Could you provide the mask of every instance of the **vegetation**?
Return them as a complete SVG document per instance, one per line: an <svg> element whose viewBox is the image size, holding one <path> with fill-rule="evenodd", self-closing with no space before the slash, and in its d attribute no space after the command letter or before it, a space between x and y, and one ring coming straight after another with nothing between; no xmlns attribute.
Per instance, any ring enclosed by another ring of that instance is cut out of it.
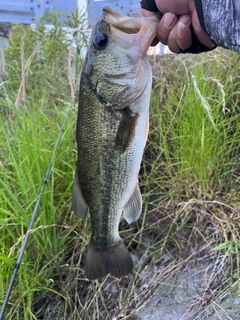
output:
<svg viewBox="0 0 240 320"><path fill-rule="evenodd" d="M108 277L100 281L88 281L84 276L83 265L85 247L90 235L89 222L78 220L73 214L71 204L71 189L76 159L75 130L77 100L73 88L78 79L82 64L81 51L87 42L84 15L78 12L59 20L57 13L42 19L34 30L17 25L4 55L4 73L1 84L0 123L0 304L3 300L24 238L58 135L67 112L67 118L63 134L29 239L5 315L8 320L59 319L136 319L136 313L148 300L162 283L188 265L203 261L208 262L207 275L207 289L199 295L199 299L191 307L191 315L201 314L209 305L209 301L220 302L230 291L239 296L238 287L240 267L239 262L240 224L239 201L240 192L239 177L240 105L239 74L240 60L238 55L225 50L216 50L210 53L197 56L169 55L151 58L154 79L150 111L150 132L141 170L140 181L144 204L142 216L136 223L128 225L123 220L120 224L121 235L136 261L133 274L119 279ZM67 36L66 26L72 26L73 37ZM53 28L46 28L48 18L53 23Z"/></svg>

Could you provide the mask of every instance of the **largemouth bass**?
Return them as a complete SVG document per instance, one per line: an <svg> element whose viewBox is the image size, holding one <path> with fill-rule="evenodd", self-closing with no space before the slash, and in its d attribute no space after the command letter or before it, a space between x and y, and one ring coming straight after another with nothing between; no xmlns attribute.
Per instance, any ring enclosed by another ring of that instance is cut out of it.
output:
<svg viewBox="0 0 240 320"><path fill-rule="evenodd" d="M158 22L158 17L136 18L124 16L104 6L101 19L93 29L81 76L76 137L78 150L78 158L73 187L72 196L74 213L83 220L90 212L91 228L91 238L87 249L85 265L85 276L90 279L96 279L104 276L109 273L117 277L130 273L133 268L133 263L130 255L118 232L119 224L122 215L129 224L138 219L142 210L142 199L138 184L138 175L148 132L148 114L152 76L151 69L146 56L147 50L156 34Z"/></svg>

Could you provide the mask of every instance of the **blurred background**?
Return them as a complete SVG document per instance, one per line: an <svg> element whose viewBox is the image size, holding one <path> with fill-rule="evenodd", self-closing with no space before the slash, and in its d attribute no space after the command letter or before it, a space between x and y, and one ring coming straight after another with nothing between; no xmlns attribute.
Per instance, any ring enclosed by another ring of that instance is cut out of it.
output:
<svg viewBox="0 0 240 320"><path fill-rule="evenodd" d="M66 0L0 0L0 48L4 48L7 44L5 39L9 38L11 31L11 25L14 24L19 23L27 25L34 25L42 15L48 15L49 12L53 11L65 14L75 12L77 8L81 11L86 12L87 17L87 21L90 26L94 25L100 17L103 5L108 5L115 10L123 14L131 16L140 16L140 0L70 0L72 1ZM151 48L150 53L163 55L168 50L164 46L159 44L157 47Z"/></svg>

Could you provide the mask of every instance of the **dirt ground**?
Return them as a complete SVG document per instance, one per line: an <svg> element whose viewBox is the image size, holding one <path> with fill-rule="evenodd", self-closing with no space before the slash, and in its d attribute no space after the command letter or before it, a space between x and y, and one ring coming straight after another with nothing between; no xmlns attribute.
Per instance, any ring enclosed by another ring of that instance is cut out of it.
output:
<svg viewBox="0 0 240 320"><path fill-rule="evenodd" d="M216 300L212 298L212 290L208 286L208 282L210 274L208 274L208 261L203 266L203 264L192 267L185 268L178 276L176 279L169 279L164 283L161 286L150 300L138 314L138 319L145 320L206 320L204 319L213 320L240 320L240 299L232 295L225 295L224 293ZM199 308L200 311L196 312L195 308Z"/></svg>

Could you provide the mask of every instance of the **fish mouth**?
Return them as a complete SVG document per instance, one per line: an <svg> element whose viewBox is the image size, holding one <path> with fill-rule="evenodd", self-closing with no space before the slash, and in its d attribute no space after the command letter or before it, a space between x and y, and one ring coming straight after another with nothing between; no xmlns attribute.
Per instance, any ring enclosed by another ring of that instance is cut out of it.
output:
<svg viewBox="0 0 240 320"><path fill-rule="evenodd" d="M139 53L143 56L145 56L149 47L153 40L156 36L158 23L159 23L160 16L157 14L152 16L146 17L132 17L124 16L107 6L103 6L103 18L110 26L112 36L117 42L130 47L136 44L139 48ZM124 34L129 36L124 38L125 45L121 40L124 36Z"/></svg>
<svg viewBox="0 0 240 320"><path fill-rule="evenodd" d="M109 7L108 6L104 6L103 11L103 16L105 21L106 21L113 26L124 33L129 34L134 34L138 33L141 29L141 20L138 18L136 18L124 16L115 11Z"/></svg>

